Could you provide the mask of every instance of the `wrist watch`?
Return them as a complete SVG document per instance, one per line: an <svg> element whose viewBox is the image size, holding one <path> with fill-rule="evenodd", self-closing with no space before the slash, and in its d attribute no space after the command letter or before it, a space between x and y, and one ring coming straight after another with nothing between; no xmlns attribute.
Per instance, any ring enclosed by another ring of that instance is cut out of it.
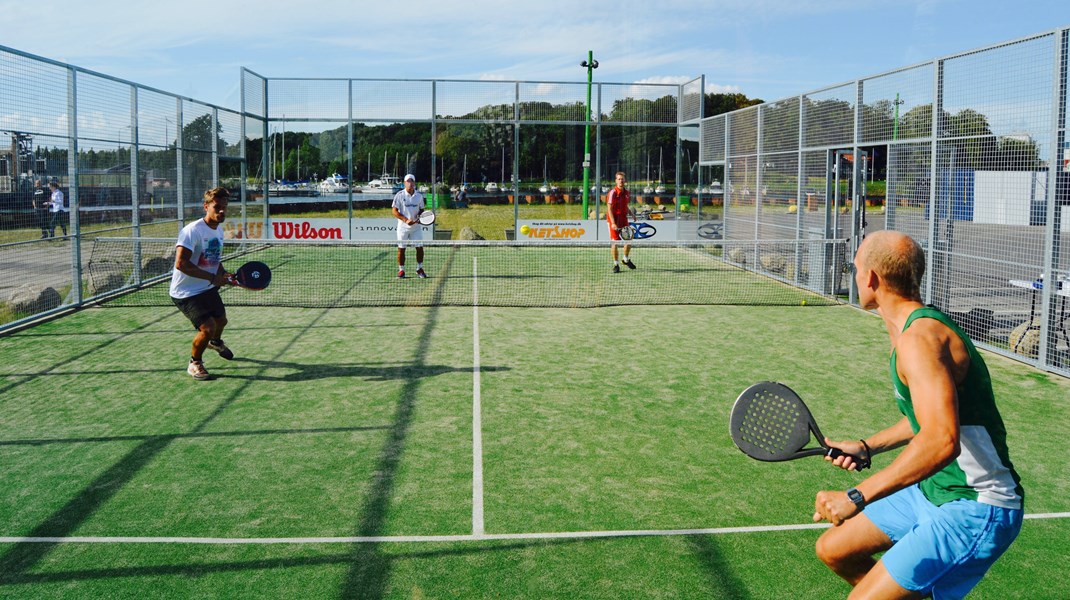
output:
<svg viewBox="0 0 1070 600"><path fill-rule="evenodd" d="M866 502L864 495L857 489L852 487L846 491L848 497L858 508L860 510L864 509Z"/></svg>

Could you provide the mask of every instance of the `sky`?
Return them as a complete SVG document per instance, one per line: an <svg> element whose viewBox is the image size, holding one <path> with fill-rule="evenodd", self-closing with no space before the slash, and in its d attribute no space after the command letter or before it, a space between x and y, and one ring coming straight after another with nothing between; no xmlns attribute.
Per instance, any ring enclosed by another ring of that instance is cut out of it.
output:
<svg viewBox="0 0 1070 600"><path fill-rule="evenodd" d="M267 77L453 79L585 82L586 70L579 65L591 50L600 65L593 77L602 82L680 83L705 75L707 92L730 92L770 101L958 53L1070 25L1070 3L1066 0L695 0L542 0L538 2L410 0L401 3L329 0L236 2L231 0L133 3L128 0L0 0L0 45L231 109L240 109L240 67Z"/></svg>

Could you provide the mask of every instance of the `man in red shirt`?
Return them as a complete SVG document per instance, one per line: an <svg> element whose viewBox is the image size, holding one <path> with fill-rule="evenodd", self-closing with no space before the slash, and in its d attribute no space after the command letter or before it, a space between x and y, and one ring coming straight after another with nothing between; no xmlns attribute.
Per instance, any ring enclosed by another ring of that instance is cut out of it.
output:
<svg viewBox="0 0 1070 600"><path fill-rule="evenodd" d="M615 176L616 185L607 196L607 202L608 206L607 217L610 239L614 241L621 241L620 230L629 226L629 216L634 215L630 207L630 193L625 189L626 179L624 172L618 171ZM635 265L629 258L630 244L623 244L623 262L629 269L636 269ZM613 273L620 273L617 244L611 244L611 252L614 263Z"/></svg>

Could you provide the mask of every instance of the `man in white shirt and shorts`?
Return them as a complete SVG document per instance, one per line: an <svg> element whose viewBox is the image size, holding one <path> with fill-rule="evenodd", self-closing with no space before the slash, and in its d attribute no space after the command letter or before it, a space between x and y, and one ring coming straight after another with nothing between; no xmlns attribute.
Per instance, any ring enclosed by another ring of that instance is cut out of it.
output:
<svg viewBox="0 0 1070 600"><path fill-rule="evenodd" d="M58 224L61 228L65 238L67 235L67 222L68 213L65 204L65 198L63 193L59 188L58 182L52 180L49 184L50 192L50 197L49 206L51 217L49 229L49 237L55 237L55 230Z"/></svg>
<svg viewBox="0 0 1070 600"><path fill-rule="evenodd" d="M191 322L197 331L192 343L192 354L186 371L196 380L212 379L201 361L206 348L211 348L227 361L233 359L234 355L221 338L224 329L228 322L225 307L219 293L220 286L230 284L227 273L221 265L224 234L222 227L229 201L229 193L225 188L217 187L206 191L203 197L205 216L185 226L180 232L176 245L176 257L169 293L174 303Z"/></svg>
<svg viewBox="0 0 1070 600"><path fill-rule="evenodd" d="M392 205L392 213L398 220L397 232L398 246L397 260L398 268L398 278L405 278L405 253L408 242L412 242L416 249L417 263L417 275L421 278L427 278L423 265L424 249L422 243L422 226L417 220L425 205L425 200L422 194L415 189L415 175L407 174L404 179L404 188L395 195Z"/></svg>

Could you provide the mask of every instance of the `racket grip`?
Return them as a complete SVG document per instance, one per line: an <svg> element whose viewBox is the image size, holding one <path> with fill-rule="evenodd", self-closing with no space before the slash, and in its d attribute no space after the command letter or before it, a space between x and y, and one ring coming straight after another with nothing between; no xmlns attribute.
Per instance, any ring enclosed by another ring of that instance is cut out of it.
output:
<svg viewBox="0 0 1070 600"><path fill-rule="evenodd" d="M849 456L855 461L854 470L860 471L869 467L870 463L860 457L844 452L837 448L829 448L825 455L833 460L842 456Z"/></svg>

